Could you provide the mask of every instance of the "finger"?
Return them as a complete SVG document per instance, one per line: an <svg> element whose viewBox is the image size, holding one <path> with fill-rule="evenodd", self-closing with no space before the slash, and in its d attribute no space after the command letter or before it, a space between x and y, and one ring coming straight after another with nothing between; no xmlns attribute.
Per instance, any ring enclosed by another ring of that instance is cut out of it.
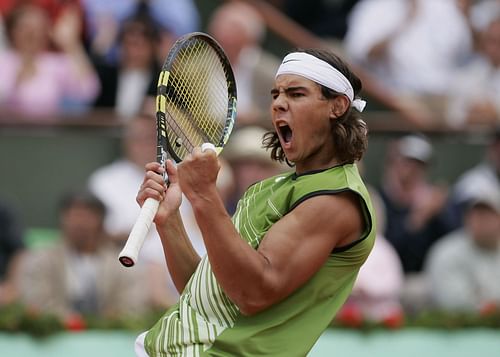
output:
<svg viewBox="0 0 500 357"><path fill-rule="evenodd" d="M161 175L163 174L165 170L164 169L160 163L156 162L150 162L145 165L146 172L147 171L154 171Z"/></svg>
<svg viewBox="0 0 500 357"><path fill-rule="evenodd" d="M164 199L164 195L162 192L158 192L157 190L147 187L143 189L142 189L137 196L136 201L140 204L138 205L142 206L144 202L147 198L152 198L160 202Z"/></svg>
<svg viewBox="0 0 500 357"><path fill-rule="evenodd" d="M144 183L148 181L148 180L152 180L161 184L164 183L163 176L159 173L155 171L147 171L144 179Z"/></svg>
<svg viewBox="0 0 500 357"><path fill-rule="evenodd" d="M177 168L173 161L169 160L168 159L165 163L166 165L166 169L168 176L169 182L170 184L174 184L178 183L178 177Z"/></svg>
<svg viewBox="0 0 500 357"><path fill-rule="evenodd" d="M167 188L164 182L159 175L155 174L155 178L147 179L144 183L142 187L144 189L145 189L149 188L157 191L163 193L166 189ZM157 180L159 176L160 180Z"/></svg>

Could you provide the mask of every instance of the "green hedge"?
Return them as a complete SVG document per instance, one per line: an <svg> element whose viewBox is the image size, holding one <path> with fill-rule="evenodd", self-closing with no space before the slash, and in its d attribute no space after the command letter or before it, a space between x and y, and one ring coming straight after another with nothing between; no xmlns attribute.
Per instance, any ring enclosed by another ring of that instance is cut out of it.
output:
<svg viewBox="0 0 500 357"><path fill-rule="evenodd" d="M36 311L19 304L0 307L0 332L22 332L37 337L44 337L65 331L102 330L122 330L139 332L150 328L158 319L162 315L162 311L156 311L139 317L117 318L107 318L92 316L76 316L63 320L53 315ZM385 329L393 329L412 328L416 327L449 330L471 328L481 328L500 329L500 310L496 309L481 314L459 313L453 313L438 311L428 311L413 317L403 317L393 320L378 322L360 319L337 319L332 322L331 328L355 329L366 331Z"/></svg>

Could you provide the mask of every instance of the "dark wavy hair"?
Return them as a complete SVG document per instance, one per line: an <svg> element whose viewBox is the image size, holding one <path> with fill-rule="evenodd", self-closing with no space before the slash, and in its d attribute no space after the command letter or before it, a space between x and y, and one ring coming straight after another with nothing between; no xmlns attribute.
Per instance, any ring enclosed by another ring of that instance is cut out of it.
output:
<svg viewBox="0 0 500 357"><path fill-rule="evenodd" d="M332 138L336 157L340 163L352 163L361 159L368 146L368 132L366 124L361 118L361 113L351 105L343 115L331 121L331 126ZM314 56L328 63L338 70L348 79L352 86L354 91L354 98L358 97L359 93L362 88L361 80L352 72L346 62L330 51L321 49L307 49L305 50L298 50L293 52L304 52ZM263 138L263 147L271 151L271 158L276 161L285 162L290 166L294 166L287 159L280 143L278 135L275 131L268 131ZM340 95L343 95L324 86L320 85L322 94L327 99L332 99Z"/></svg>

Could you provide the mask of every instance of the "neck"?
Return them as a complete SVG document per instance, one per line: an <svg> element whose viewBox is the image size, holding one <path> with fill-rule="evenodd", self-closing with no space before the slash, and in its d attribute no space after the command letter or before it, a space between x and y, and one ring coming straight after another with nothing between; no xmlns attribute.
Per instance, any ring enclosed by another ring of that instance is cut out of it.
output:
<svg viewBox="0 0 500 357"><path fill-rule="evenodd" d="M325 170L333 167L340 166L346 164L346 162L341 162L335 158L324 162L315 164L307 163L308 164L300 163L296 163L296 167L295 170L297 175L299 175L303 174L307 172Z"/></svg>

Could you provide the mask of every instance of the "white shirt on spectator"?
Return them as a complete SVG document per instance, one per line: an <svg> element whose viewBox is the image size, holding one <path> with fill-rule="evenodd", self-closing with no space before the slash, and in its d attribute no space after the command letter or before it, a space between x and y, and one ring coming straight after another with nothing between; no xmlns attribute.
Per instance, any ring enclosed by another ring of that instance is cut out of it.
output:
<svg viewBox="0 0 500 357"><path fill-rule="evenodd" d="M450 125L454 127L460 127L466 124L467 115L471 110L472 105L477 102L490 102L496 107L496 111L500 114L500 68L493 66L490 62L483 58L478 58L472 62L461 70L453 81L450 87L448 110L447 111L447 120Z"/></svg>
<svg viewBox="0 0 500 357"><path fill-rule="evenodd" d="M465 230L460 230L452 233L440 240L430 251L425 271L429 284L429 291L434 302L438 307L451 310L479 310L489 303L500 303L500 255L500 249L488 250L480 248Z"/></svg>
<svg viewBox="0 0 500 357"><path fill-rule="evenodd" d="M455 70L470 54L472 43L470 31L464 16L457 6L455 0L417 0L418 12L412 20L407 23L409 1L399 0L363 0L355 6L350 16L348 31L345 38L345 44L348 55L358 62L364 65L391 88L403 94L418 94L441 95L447 92ZM368 59L368 54L374 45L392 33L397 33L389 45L386 57L376 61Z"/></svg>

